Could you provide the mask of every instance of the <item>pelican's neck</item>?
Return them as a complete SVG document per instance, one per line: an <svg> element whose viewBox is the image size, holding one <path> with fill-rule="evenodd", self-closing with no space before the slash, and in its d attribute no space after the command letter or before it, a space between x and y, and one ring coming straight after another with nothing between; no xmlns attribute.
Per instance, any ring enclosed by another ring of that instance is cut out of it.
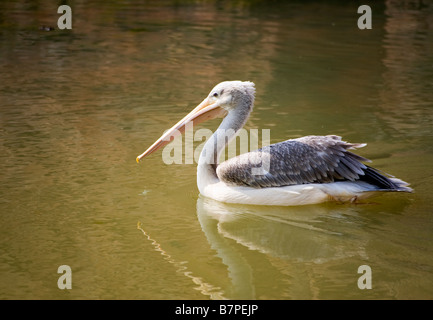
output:
<svg viewBox="0 0 433 320"><path fill-rule="evenodd" d="M240 107L231 110L223 120L218 128L205 144L201 153L200 156L197 169L197 182L199 190L203 194L203 190L207 185L219 182L216 172L219 157L227 145L237 134L239 130L243 127L247 120L251 109L251 105L246 105L244 108Z"/></svg>

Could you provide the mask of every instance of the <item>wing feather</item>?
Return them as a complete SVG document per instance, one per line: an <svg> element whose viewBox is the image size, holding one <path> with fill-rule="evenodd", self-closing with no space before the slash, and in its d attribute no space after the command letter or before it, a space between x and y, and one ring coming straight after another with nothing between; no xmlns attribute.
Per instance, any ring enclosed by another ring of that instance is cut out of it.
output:
<svg viewBox="0 0 433 320"><path fill-rule="evenodd" d="M272 187L310 183L325 183L340 180L348 180L353 181L359 179L367 167L360 161L370 161L347 150L365 146L366 145L343 142L340 137L333 135L331 136L310 136L289 140L262 148L230 159L217 166L217 174L220 180L230 185L245 186L260 188ZM253 171L253 167L258 173Z"/></svg>

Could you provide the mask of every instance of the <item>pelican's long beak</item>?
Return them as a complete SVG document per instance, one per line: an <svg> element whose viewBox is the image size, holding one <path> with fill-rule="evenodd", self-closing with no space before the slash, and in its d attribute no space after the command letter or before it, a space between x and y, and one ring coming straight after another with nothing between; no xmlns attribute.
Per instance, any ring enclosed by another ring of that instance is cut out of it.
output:
<svg viewBox="0 0 433 320"><path fill-rule="evenodd" d="M193 124L197 124L217 117L226 115L227 111L219 106L219 104L215 103L210 103L209 99L207 98L181 120L168 130L157 140L143 153L136 158L137 163L143 158L171 142L175 137L183 133L187 124L193 122Z"/></svg>

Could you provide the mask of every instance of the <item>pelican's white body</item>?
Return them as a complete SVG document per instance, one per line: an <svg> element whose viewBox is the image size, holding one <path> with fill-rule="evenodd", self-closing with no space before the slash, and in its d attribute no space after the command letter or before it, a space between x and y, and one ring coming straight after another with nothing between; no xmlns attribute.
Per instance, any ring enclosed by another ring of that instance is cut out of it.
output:
<svg viewBox="0 0 433 320"><path fill-rule="evenodd" d="M197 169L197 185L199 190L202 195L221 202L230 203L258 205L266 205L289 206L315 204L330 201L352 202L370 196L374 190L374 186L361 181L350 181L327 183L318 183L302 184L278 187L256 188L244 186L232 186L227 184L219 179L216 174L215 167L211 165L218 158L226 145L225 143L217 143L223 139L218 138L221 133L231 132L232 134L225 142L227 143L236 136L236 132L243 126L245 119L239 121L239 115L235 112L229 112L220 125L216 132L206 142L199 159Z"/></svg>
<svg viewBox="0 0 433 320"><path fill-rule="evenodd" d="M353 182L347 181L322 184L318 183L266 188L254 188L242 186L230 186L206 173L206 169L198 166L197 182L200 193L204 196L221 202L230 203L258 205L266 205L289 206L313 204L321 203L331 201L352 202L366 198L372 195L375 190L370 184L360 181Z"/></svg>

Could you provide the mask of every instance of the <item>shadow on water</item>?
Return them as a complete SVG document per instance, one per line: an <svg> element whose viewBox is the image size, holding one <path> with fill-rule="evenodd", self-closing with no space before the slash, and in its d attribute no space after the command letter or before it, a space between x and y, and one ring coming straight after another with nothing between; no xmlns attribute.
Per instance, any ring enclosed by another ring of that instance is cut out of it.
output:
<svg viewBox="0 0 433 320"><path fill-rule="evenodd" d="M370 237L368 230L364 230L364 226L370 224L372 219L361 215L366 209L377 206L377 202L360 205L350 205L330 204L295 207L278 207L256 206L226 204L202 197L197 200L197 216L203 231L211 247L227 268L227 272L231 282L232 288L228 289L231 297L243 299L254 299L258 298L256 291L257 278L261 276L255 268L257 264L253 263L242 247L259 254L255 259L271 260L274 265L284 264L293 279L297 279L298 283L290 282L289 291L294 287L309 287L309 295L314 298L318 298L321 290L319 282L321 276L320 271L313 271L321 266L343 264L346 258L354 258L360 261L369 261L368 243ZM398 200L392 214L399 215L404 209L405 203Z"/></svg>

